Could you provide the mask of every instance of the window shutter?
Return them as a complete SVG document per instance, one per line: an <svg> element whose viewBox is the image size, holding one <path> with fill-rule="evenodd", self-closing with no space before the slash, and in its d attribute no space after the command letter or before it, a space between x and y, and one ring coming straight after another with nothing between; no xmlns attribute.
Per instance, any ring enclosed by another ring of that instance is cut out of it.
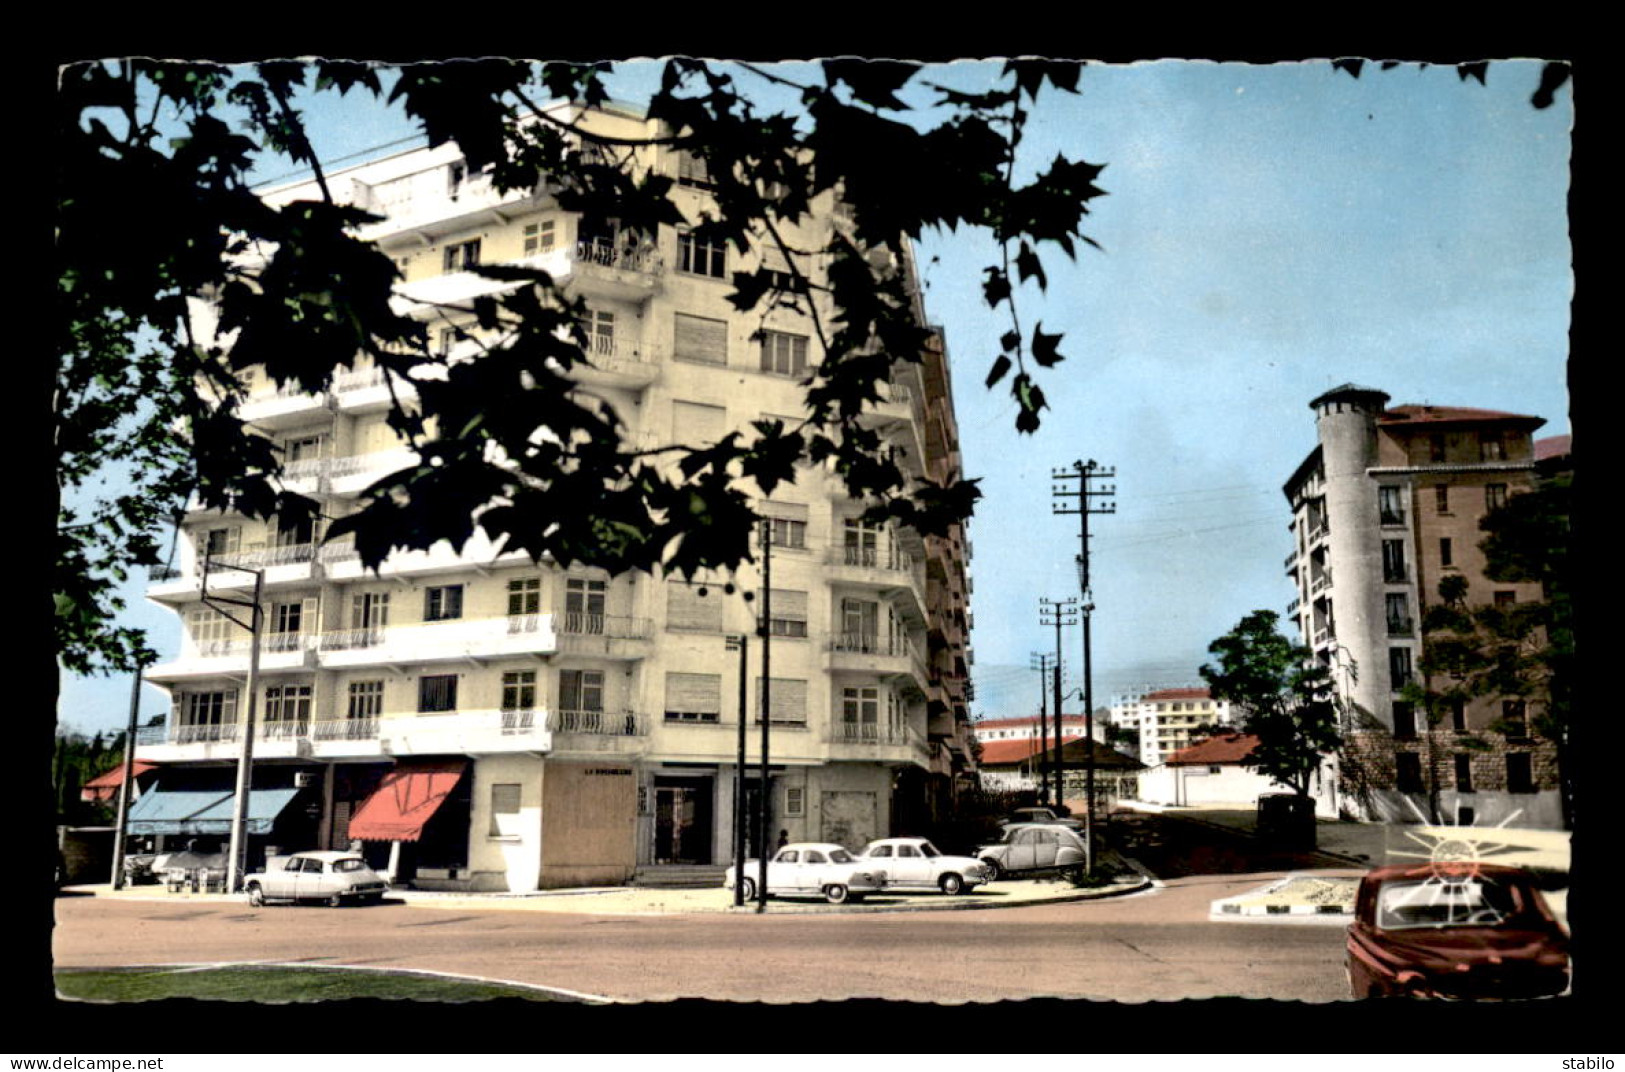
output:
<svg viewBox="0 0 1625 1072"><path fill-rule="evenodd" d="M674 355L678 359L722 366L727 364L727 322L679 313L675 317Z"/></svg>
<svg viewBox="0 0 1625 1072"><path fill-rule="evenodd" d="M673 713L705 714L719 717L721 710L721 675L668 672L666 676L666 689L665 712Z"/></svg>
<svg viewBox="0 0 1625 1072"><path fill-rule="evenodd" d="M807 721L808 682L803 679L792 679L772 678L770 694L768 698L771 722L803 724ZM762 678L756 677L757 694L753 708L759 721L761 708Z"/></svg>
<svg viewBox="0 0 1625 1072"><path fill-rule="evenodd" d="M724 407L675 400L673 404L673 430L676 443L693 445L709 445L715 443L725 433L726 411Z"/></svg>
<svg viewBox="0 0 1625 1072"><path fill-rule="evenodd" d="M807 504L780 502L768 500L763 500L758 503L759 510L763 516L788 520L799 521L805 523L809 517L809 510Z"/></svg>
<svg viewBox="0 0 1625 1072"><path fill-rule="evenodd" d="M722 628L722 601L719 589L711 589L705 597L698 594L702 586L679 581L669 581L667 585L667 627L674 630L720 632Z"/></svg>
<svg viewBox="0 0 1625 1072"><path fill-rule="evenodd" d="M805 591L770 589L771 599L770 612L774 620L791 620L806 621L808 614L808 595ZM758 589L758 601L764 598L762 591ZM757 606L768 606L764 602Z"/></svg>

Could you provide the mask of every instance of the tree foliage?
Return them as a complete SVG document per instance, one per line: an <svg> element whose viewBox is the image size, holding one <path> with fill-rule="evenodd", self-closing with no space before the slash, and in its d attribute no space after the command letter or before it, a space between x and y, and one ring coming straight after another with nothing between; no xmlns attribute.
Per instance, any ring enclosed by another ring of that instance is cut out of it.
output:
<svg viewBox="0 0 1625 1072"><path fill-rule="evenodd" d="M896 361L917 362L930 334L913 304L906 243L929 229L979 228L993 237L1001 255L982 275L987 306L1010 319L986 382L1010 379L1020 431L1035 431L1046 404L1035 373L1062 361L1058 335L1024 327L1014 310L1021 283L1045 285L1044 252L1076 253L1101 166L1059 157L1032 170L1019 160L1023 128L1040 92L1076 91L1079 64L1011 61L994 89L971 94L921 81L916 63L829 60L803 85L751 66L670 60L646 112L663 130L646 140L608 137L547 101L604 104L608 65L485 60L384 69L356 62L274 62L242 67L135 60L80 65L63 71L57 100L58 468L63 497L94 504L61 511L56 566L58 651L73 672L125 668L151 655L136 632L109 626L121 608L115 592L133 566L158 566L164 525L187 502L295 526L312 518L319 504L284 487L280 454L238 416L253 366L279 386L315 394L362 357L417 393L415 406L396 398L388 420L420 460L368 488L356 513L333 521L328 538L351 534L363 563L373 568L394 550L465 544L477 531L541 560L682 573L731 568L751 557L749 481L765 497L808 464L827 465L872 513L935 534L967 516L978 495L974 481L911 481L880 434L859 421ZM374 217L332 195L297 106L302 94L365 94L403 109L434 145L450 142L500 190L531 189L545 175L562 209L646 235L676 224L737 249L776 248L790 273L734 272L731 302L743 313L793 305L812 316L820 354L805 382L805 413L796 422L761 421L714 444L628 444L615 411L576 390L569 370L588 360L578 317L585 307L544 272L496 265L474 269L511 287L474 305L485 347L478 361L454 361L431 347L425 324L390 305L399 277L392 261L356 231ZM692 220L679 209L672 177L634 163L652 145L693 154L711 176L711 207ZM249 187L250 167L271 155L313 170L321 198L271 207ZM793 248L788 230L833 194L852 221L817 249ZM783 84L797 92L798 110L769 113L752 102L748 79ZM217 310L219 334L198 330L195 299ZM112 464L120 491L96 493ZM905 102L926 97L930 114Z"/></svg>
<svg viewBox="0 0 1625 1072"><path fill-rule="evenodd" d="M1231 702L1242 712L1244 732L1258 736L1260 742L1244 762L1291 789L1299 798L1307 798L1323 755L1337 749L1341 743L1330 675L1306 647L1294 643L1278 632L1276 613L1258 609L1244 617L1232 631L1214 641L1209 648L1218 665L1203 665L1199 671L1215 699Z"/></svg>

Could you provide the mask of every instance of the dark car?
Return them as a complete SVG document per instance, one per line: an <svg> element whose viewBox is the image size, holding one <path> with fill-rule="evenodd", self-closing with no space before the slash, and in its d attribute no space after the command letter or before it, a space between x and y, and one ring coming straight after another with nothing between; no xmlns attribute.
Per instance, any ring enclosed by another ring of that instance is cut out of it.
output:
<svg viewBox="0 0 1625 1072"><path fill-rule="evenodd" d="M1357 896L1355 916L1347 935L1347 972L1352 993L1355 998L1390 996L1457 998L1532 998L1562 993L1569 985L1568 939L1529 873L1516 868L1476 863L1468 865L1385 866L1364 875Z"/></svg>

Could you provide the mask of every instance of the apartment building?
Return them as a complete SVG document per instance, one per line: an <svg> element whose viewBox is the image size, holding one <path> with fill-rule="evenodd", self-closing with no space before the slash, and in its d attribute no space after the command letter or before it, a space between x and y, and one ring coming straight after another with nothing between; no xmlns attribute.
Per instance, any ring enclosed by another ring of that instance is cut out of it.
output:
<svg viewBox="0 0 1625 1072"><path fill-rule="evenodd" d="M1210 735L1204 728L1228 727L1233 724L1232 710L1229 701L1215 700L1206 687L1179 687L1153 690L1116 700L1111 706L1109 718L1113 726L1139 731L1138 759L1148 767L1156 767L1164 763L1171 754L1201 741Z"/></svg>
<svg viewBox="0 0 1625 1072"><path fill-rule="evenodd" d="M466 547L393 554L376 573L364 570L348 541L323 542L323 531L193 511L184 519L176 569L155 576L148 595L184 620L181 655L147 674L174 699L167 724L142 731L140 758L163 763L173 808L152 804L138 833L222 834L217 808L186 813L178 793L217 797L239 752L251 637L201 601L201 564L211 554L210 593L243 599L263 575L251 850L342 847L359 841L369 859L420 885L503 890L624 882L642 867L723 865L731 857L737 732L743 706L751 740L744 806L753 822L765 806L772 836L848 843L922 828L975 778L968 719L968 549L963 531L928 538L906 527L870 525L827 470L812 466L754 506L771 531L771 620L758 624L760 570L693 580L536 563L476 535ZM710 442L759 418L802 414L802 380L819 358L810 322L790 311L739 313L728 303L732 272L773 265L772 257L701 242L677 227L636 235L561 211L547 184L500 194L449 145L403 152L326 175L336 196L386 217L364 230L401 268L399 293L454 359L479 359L468 303L502 285L469 271L479 263L541 267L588 301L589 366L571 369L581 388L612 406L639 445ZM412 393L361 358L319 398L261 386L240 413L282 450L288 487L318 499L327 518L352 513L362 488L417 458L386 423L391 391ZM956 478L960 463L946 346L939 335L920 363L898 362L867 422L883 431L913 477ZM711 198L703 169L668 148L646 147L638 164L674 176L680 209L696 221ZM759 624L771 635L770 782L756 782L762 690ZM630 139L659 133L655 123L627 110L604 107L585 116L600 132ZM845 221L830 200L786 236L793 246L812 250ZM273 203L315 195L308 182L268 192ZM749 635L748 664L728 644L734 635Z"/></svg>
<svg viewBox="0 0 1625 1072"><path fill-rule="evenodd" d="M974 723L975 737L985 745L996 741L1036 739L1039 734L1039 718L1035 715L999 718L983 718ZM1061 730L1063 738L1068 740L1085 735L1086 720L1083 714L1063 714L1061 718ZM1055 732L1054 719L1046 719L1048 735L1053 739ZM1097 727L1096 736L1101 737L1104 727Z"/></svg>
<svg viewBox="0 0 1625 1072"><path fill-rule="evenodd" d="M1486 513L1535 485L1537 461L1530 434L1546 422L1538 417L1468 408L1427 405L1389 406L1387 393L1347 383L1313 400L1319 442L1283 487L1292 509L1293 550L1284 563L1298 594L1288 609L1305 642L1331 671L1338 696L1347 705L1340 779L1343 798L1351 809L1382 820L1419 821L1436 801L1442 820L1463 825L1561 826L1554 746L1531 733L1532 712L1522 700L1491 696L1460 705L1433 725L1402 693L1413 680L1438 691L1443 684L1421 678L1419 664L1424 642L1418 622L1446 576L1465 580L1469 604L1518 603L1542 598L1538 583L1494 582L1485 577L1479 522Z"/></svg>

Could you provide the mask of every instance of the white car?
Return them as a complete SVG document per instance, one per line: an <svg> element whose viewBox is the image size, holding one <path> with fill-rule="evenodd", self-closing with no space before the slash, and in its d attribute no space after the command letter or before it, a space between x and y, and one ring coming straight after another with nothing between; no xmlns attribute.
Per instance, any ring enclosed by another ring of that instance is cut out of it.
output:
<svg viewBox="0 0 1625 1072"><path fill-rule="evenodd" d="M354 853L339 851L310 851L268 858L265 871L248 874L244 880L244 889L251 905L260 906L271 900L295 901L319 901L336 908L347 901L378 902L389 887L384 879L368 867L362 857Z"/></svg>
<svg viewBox="0 0 1625 1072"><path fill-rule="evenodd" d="M871 841L858 856L886 872L888 889L938 890L949 895L964 893L991 880L990 873L980 860L971 857L943 855L926 838L898 837Z"/></svg>
<svg viewBox="0 0 1625 1072"><path fill-rule="evenodd" d="M867 861L857 859L842 846L828 843L793 843L780 848L767 864L767 895L772 896L822 896L831 903L861 900L866 894L879 892L887 886L887 872L876 869ZM744 868L744 876L739 883L746 901L756 898L756 881L760 871L760 861L748 860ZM735 883L735 870L731 865L725 873L724 888L733 890Z"/></svg>

